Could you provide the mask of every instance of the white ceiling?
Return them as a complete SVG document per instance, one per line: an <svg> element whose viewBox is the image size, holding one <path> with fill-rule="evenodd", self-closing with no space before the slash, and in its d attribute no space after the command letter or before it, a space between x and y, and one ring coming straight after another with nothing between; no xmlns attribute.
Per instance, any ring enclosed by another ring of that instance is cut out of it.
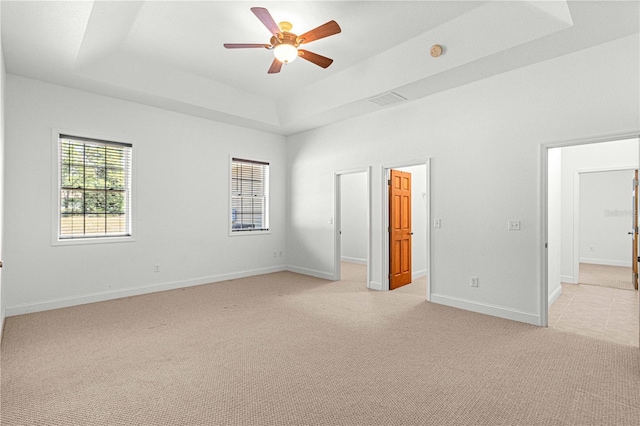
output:
<svg viewBox="0 0 640 426"><path fill-rule="evenodd" d="M455 1L323 1L251 2L237 1L2 1L2 40L7 72L124 99L261 130L287 135L381 109L367 99L392 91L411 101L480 79L637 33L640 26L640 3L636 1ZM342 33L304 45L309 50L335 60L326 70L301 59L283 67L281 74L266 74L274 56L266 49L227 50L222 43L268 43L269 32L249 9L254 6L266 7L277 22L287 20L294 24L292 32L300 34L333 19L341 25ZM446 54L436 59L428 55L432 44L443 44Z"/></svg>

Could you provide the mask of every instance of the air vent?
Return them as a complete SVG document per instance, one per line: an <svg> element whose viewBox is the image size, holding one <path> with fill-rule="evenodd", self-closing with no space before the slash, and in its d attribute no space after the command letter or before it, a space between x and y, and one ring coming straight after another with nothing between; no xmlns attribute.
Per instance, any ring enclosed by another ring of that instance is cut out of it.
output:
<svg viewBox="0 0 640 426"><path fill-rule="evenodd" d="M398 103L406 101L407 99L400 95L396 93L392 92L388 92L383 94L382 94L372 98L368 99L371 102L379 106L384 107Z"/></svg>

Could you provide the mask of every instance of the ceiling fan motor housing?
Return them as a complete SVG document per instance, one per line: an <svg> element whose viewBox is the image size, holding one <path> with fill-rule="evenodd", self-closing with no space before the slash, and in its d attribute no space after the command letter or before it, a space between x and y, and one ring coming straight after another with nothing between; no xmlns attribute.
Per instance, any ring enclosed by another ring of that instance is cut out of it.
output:
<svg viewBox="0 0 640 426"><path fill-rule="evenodd" d="M274 47L279 44L289 44L295 47L299 47L301 40L299 41L297 35L289 32L282 32L281 37L273 36L270 41L272 46Z"/></svg>

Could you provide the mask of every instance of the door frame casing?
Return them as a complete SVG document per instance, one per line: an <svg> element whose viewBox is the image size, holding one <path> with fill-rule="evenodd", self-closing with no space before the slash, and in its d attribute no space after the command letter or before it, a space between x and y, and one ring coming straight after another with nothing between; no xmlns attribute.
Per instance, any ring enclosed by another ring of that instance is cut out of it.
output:
<svg viewBox="0 0 640 426"><path fill-rule="evenodd" d="M548 326L548 258L548 216L549 212L548 205L548 161L549 149L617 141L621 140L637 138L640 140L640 133L636 131L616 134L588 139L579 139L545 143L541 143L539 147L540 163L540 219L538 239L540 258L539 266L540 276L539 301L539 312L538 325L544 327Z"/></svg>
<svg viewBox="0 0 640 426"><path fill-rule="evenodd" d="M371 244L372 238L371 215L371 166L338 171L334 172L334 265L333 280L338 282L341 278L341 230L342 225L341 220L341 176L351 174L366 173L367 181L367 187L366 191L367 199L367 215L366 219L367 223L367 275L366 282L367 288L371 288L371 257L372 249Z"/></svg>
<svg viewBox="0 0 640 426"><path fill-rule="evenodd" d="M389 225L389 190L388 186L389 172L392 169L401 169L406 167L425 166L426 181L425 186L427 192L426 197L426 278L426 299L430 302L432 285L431 274L432 255L431 238L431 158L425 159L410 160L385 164L381 165L381 180L380 184L382 204L382 222L380 226L382 246L381 250L382 256L382 269L381 290L386 292L390 290L389 279L389 235L388 231Z"/></svg>

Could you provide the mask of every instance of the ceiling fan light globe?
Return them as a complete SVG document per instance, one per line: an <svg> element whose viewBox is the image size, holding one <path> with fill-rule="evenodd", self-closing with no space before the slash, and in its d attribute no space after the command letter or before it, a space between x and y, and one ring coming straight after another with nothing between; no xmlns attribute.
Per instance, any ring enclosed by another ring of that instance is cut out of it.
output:
<svg viewBox="0 0 640 426"><path fill-rule="evenodd" d="M298 51L296 47L290 44L283 44L285 43L277 45L274 49L274 56L281 62L286 64L291 62L295 60L298 56Z"/></svg>

